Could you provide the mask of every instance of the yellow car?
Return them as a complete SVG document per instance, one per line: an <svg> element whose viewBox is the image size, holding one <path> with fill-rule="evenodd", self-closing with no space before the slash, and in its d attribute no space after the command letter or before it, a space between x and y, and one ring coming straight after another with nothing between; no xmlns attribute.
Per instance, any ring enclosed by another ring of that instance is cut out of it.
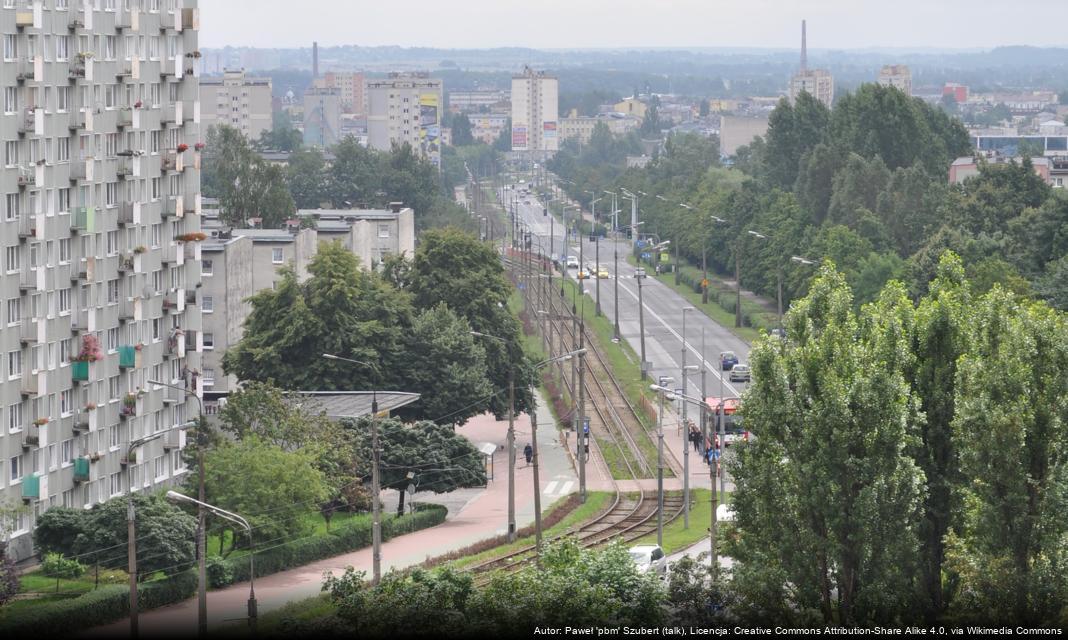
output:
<svg viewBox="0 0 1068 640"><path fill-rule="evenodd" d="M605 279L609 278L609 273L607 267L603 265L598 265L597 270L597 277L600 279Z"/></svg>
<svg viewBox="0 0 1068 640"><path fill-rule="evenodd" d="M591 276L588 268L584 267L578 270L576 275L577 279L587 279Z"/></svg>

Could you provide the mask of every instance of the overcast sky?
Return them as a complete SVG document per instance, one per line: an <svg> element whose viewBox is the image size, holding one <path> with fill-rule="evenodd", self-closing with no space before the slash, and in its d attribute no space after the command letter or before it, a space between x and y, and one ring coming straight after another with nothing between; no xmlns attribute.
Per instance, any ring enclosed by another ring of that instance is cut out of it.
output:
<svg viewBox="0 0 1068 640"><path fill-rule="evenodd" d="M810 48L925 47L950 48L985 48L1014 44L1061 46L1068 44L1064 28L1065 0L882 0L326 0L201 0L201 46L301 47L317 39L321 45L386 45L473 48L520 46L539 48L647 47L799 47L800 19L807 18Z"/></svg>

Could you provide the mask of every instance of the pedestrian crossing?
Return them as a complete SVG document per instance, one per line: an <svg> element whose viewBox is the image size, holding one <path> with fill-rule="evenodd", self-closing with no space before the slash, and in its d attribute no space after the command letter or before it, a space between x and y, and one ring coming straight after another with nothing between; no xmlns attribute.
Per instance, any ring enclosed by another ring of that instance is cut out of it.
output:
<svg viewBox="0 0 1068 640"><path fill-rule="evenodd" d="M563 496L571 493L574 483L572 480L565 480L561 481L557 480L553 480L546 484L542 492L545 496Z"/></svg>

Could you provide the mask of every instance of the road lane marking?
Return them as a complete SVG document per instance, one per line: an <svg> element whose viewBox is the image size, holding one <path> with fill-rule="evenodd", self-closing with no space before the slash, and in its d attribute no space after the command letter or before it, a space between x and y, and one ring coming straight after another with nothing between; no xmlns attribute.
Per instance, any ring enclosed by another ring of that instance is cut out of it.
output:
<svg viewBox="0 0 1068 640"><path fill-rule="evenodd" d="M552 494L556 487L558 483L556 481L552 481L547 484L544 489L542 493L548 494Z"/></svg>

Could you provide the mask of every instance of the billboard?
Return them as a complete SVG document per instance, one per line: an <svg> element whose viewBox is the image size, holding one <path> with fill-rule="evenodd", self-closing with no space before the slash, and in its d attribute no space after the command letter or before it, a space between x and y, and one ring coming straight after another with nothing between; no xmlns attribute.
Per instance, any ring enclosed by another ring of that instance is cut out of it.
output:
<svg viewBox="0 0 1068 640"><path fill-rule="evenodd" d="M419 96L420 147L423 154L434 166L440 167L441 145L441 128L439 119L440 107L438 93L424 93Z"/></svg>
<svg viewBox="0 0 1068 640"><path fill-rule="evenodd" d="M512 127L512 149L515 150L526 149L528 145L527 128L525 125L517 125Z"/></svg>
<svg viewBox="0 0 1068 640"><path fill-rule="evenodd" d="M543 138L548 139L557 137L557 123L554 121L550 122L548 121L543 123Z"/></svg>

